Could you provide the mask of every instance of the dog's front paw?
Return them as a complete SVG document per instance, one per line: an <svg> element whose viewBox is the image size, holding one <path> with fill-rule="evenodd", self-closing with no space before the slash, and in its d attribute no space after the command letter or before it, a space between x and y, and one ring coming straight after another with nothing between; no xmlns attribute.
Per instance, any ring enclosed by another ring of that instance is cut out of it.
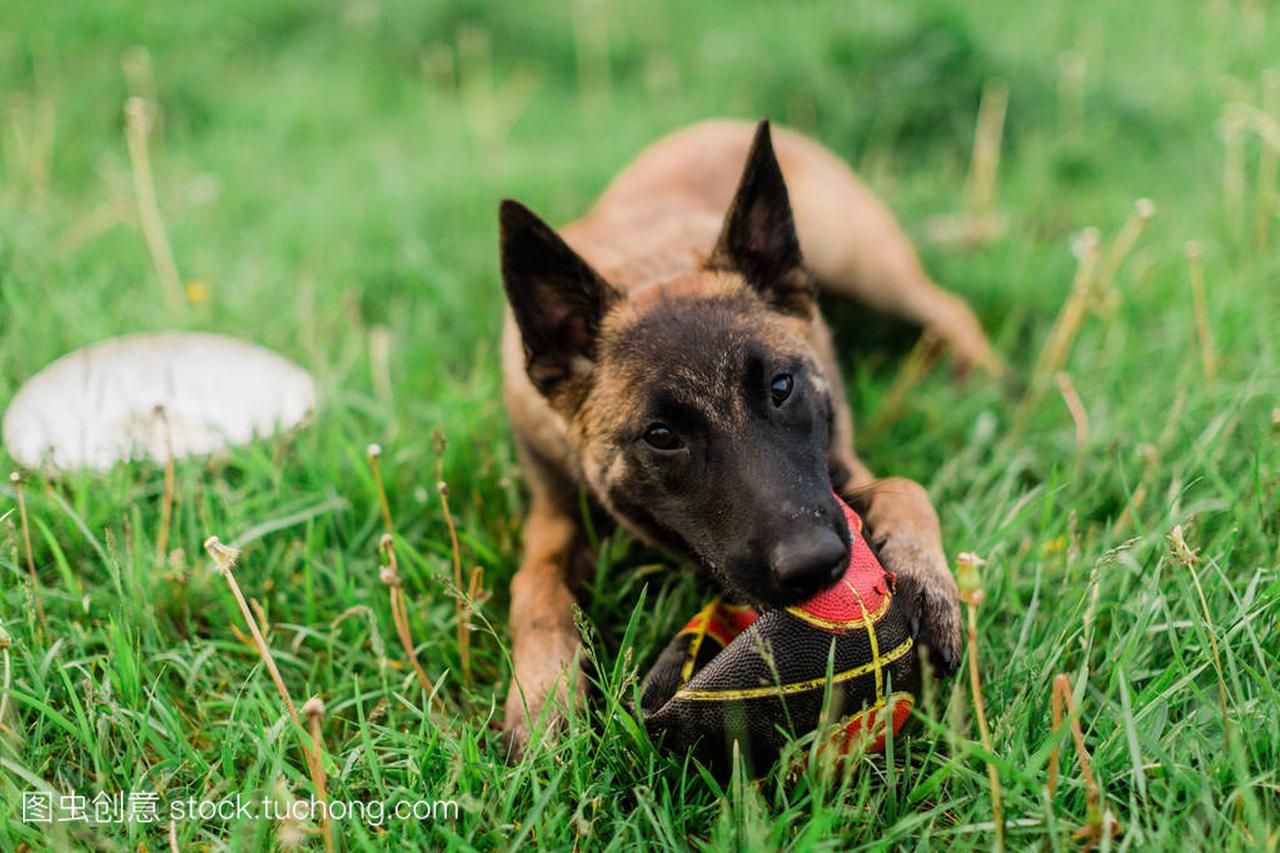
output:
<svg viewBox="0 0 1280 853"><path fill-rule="evenodd" d="M895 599L906 619L916 644L923 647L936 675L946 677L954 673L961 661L962 633L958 589L944 557L916 544L899 539L891 538L879 545L878 554L885 568L896 574Z"/></svg>
<svg viewBox="0 0 1280 853"><path fill-rule="evenodd" d="M524 757L534 735L553 736L562 723L563 715L570 702L584 695L585 681L581 674L577 658L579 643L576 633L569 631L544 631L522 639L517 645L514 656L515 671L505 705L503 735L508 761L517 762Z"/></svg>

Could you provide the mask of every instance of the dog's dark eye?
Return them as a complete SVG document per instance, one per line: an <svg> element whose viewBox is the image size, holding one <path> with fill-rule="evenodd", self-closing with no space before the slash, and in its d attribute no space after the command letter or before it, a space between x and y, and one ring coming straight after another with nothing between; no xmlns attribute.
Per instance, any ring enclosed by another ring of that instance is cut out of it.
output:
<svg viewBox="0 0 1280 853"><path fill-rule="evenodd" d="M680 448L683 444L673 431L664 424L656 423L648 427L643 436L644 441L654 449L668 451Z"/></svg>
<svg viewBox="0 0 1280 853"><path fill-rule="evenodd" d="M793 377L789 374L779 374L773 378L770 388L771 399L775 407L780 406L787 400L793 391L794 383Z"/></svg>

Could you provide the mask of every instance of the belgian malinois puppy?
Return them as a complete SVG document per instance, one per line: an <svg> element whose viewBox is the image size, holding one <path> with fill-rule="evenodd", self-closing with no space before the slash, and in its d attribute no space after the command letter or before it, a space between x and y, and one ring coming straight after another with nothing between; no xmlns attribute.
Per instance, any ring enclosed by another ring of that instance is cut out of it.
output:
<svg viewBox="0 0 1280 853"><path fill-rule="evenodd" d="M514 675L506 705L505 726L514 754L522 752L538 719L550 722L584 682L576 676L578 640L572 613L577 582L593 563L581 523L580 493L638 537L695 563L738 598L762 607L788 606L810 597L838 577L849 559L850 537L833 488L863 515L881 560L897 577L897 593L936 670L950 674L959 661L961 634L957 592L941 542L938 519L922 486L903 478L877 479L854 453L853 426L829 331L815 306L819 288L846 295L935 330L962 365L999 366L986 337L966 303L932 283L891 214L834 154L795 132L717 120L680 131L656 143L617 177L586 216L557 232L515 200L501 204L501 267L509 303L504 332L505 400L531 492L522 562L510 588Z"/></svg>

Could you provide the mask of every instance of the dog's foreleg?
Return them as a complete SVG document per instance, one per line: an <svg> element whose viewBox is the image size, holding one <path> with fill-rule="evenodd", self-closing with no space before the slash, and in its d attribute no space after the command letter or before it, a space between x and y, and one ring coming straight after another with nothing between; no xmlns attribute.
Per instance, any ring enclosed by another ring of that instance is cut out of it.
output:
<svg viewBox="0 0 1280 853"><path fill-rule="evenodd" d="M925 489L914 481L899 477L876 479L851 450L836 453L837 463L852 474L841 491L843 497L865 520L870 541L883 565L896 575L895 596L909 622L915 642L927 649L925 653L939 675L950 675L959 664L962 640L958 590L943 548L939 520Z"/></svg>
<svg viewBox="0 0 1280 853"><path fill-rule="evenodd" d="M549 730L559 722L559 712L584 688L576 660L580 642L573 618L574 595L571 586L570 567L582 536L574 520L545 499L535 496L525 527L523 563L511 582L511 617L513 676L506 703L504 726L512 758L521 757L532 732L540 722ZM546 707L548 700L553 700L553 707Z"/></svg>

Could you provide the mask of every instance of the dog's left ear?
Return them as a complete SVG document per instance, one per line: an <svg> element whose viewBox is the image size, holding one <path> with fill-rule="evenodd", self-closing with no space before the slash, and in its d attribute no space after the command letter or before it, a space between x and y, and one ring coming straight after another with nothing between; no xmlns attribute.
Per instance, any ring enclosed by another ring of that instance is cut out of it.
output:
<svg viewBox="0 0 1280 853"><path fill-rule="evenodd" d="M804 267L786 185L772 145L769 121L765 119L758 124L739 185L730 207L719 239L707 263L708 268L738 271L766 302L782 312L804 317L811 316L816 295L812 278Z"/></svg>
<svg viewBox="0 0 1280 853"><path fill-rule="evenodd" d="M597 356L597 340L605 313L619 297L616 291L549 226L525 206L509 199L502 202L500 210L501 265L505 288L523 341L527 372L534 385L554 406L571 408L579 403Z"/></svg>

